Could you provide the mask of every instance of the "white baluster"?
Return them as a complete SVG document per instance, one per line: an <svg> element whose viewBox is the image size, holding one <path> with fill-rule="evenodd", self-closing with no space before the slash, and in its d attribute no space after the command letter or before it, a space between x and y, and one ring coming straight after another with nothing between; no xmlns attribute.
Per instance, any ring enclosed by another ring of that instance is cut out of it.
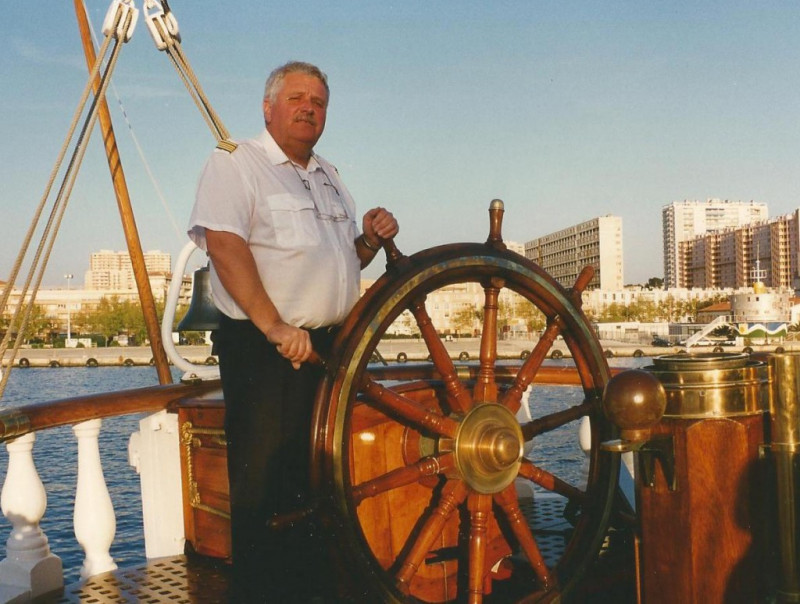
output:
<svg viewBox="0 0 800 604"><path fill-rule="evenodd" d="M17 597L24 599L35 598L63 587L62 560L50 552L47 537L39 527L39 523L46 509L46 492L34 465L32 454L35 433L30 433L6 444L9 456L7 475L0 496L0 508L13 528L6 544L6 557L0 564L0 596L5 602Z"/></svg>
<svg viewBox="0 0 800 604"><path fill-rule="evenodd" d="M116 523L112 502L105 482L100 459L98 441L101 419L85 421L72 427L78 442L78 476L74 515L74 527L77 540L84 550L85 559L81 569L81 577L86 578L104 572L115 570L117 567L108 551L115 535Z"/></svg>

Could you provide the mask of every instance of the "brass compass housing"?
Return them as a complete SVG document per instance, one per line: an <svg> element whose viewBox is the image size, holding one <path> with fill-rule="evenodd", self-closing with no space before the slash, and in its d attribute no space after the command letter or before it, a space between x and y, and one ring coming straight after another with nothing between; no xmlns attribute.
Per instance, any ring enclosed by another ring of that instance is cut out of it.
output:
<svg viewBox="0 0 800 604"><path fill-rule="evenodd" d="M524 442L521 427L512 413L502 405L492 403L476 405L464 418L457 432L454 443L455 464L463 480L475 491L485 494L497 493L512 483L518 473L523 453Z"/></svg>

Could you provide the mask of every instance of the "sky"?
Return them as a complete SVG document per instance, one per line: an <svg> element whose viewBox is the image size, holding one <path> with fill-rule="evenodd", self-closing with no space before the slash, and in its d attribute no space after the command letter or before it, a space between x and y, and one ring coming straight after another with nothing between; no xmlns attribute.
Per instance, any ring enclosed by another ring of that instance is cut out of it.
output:
<svg viewBox="0 0 800 604"><path fill-rule="evenodd" d="M271 69L291 59L316 63L328 74L331 91L327 128L315 150L336 165L361 210L380 205L391 209L401 225L396 244L405 255L442 243L485 240L488 234L488 205L495 197L505 201L504 240L523 242L608 213L623 218L624 283L640 283L663 275L661 209L675 200L719 198L767 203L772 217L800 208L800 3L786 1L660 2L499 0L489 1L412 0L389 2L311 0L301 3L170 0L181 31L183 50L214 107L235 139L251 138L263 128L261 101L264 80ZM87 78L72 1L4 2L0 33L0 118L5 141L0 148L0 280L6 280L52 170ZM170 251L175 259L187 240L185 230L199 173L216 143L165 53L156 50L141 16L132 39L122 47L108 100L144 250ZM125 249L125 242L98 132L94 132L43 282L50 287L65 286L64 274L74 274L73 287L82 282L92 251ZM99 30L110 3L85 0L93 26ZM378 277L383 261L374 263L365 276Z"/></svg>

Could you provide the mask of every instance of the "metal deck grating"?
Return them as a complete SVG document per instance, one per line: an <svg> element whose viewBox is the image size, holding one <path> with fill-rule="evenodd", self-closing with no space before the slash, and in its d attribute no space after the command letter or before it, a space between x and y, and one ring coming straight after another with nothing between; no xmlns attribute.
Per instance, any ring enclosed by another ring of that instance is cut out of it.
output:
<svg viewBox="0 0 800 604"><path fill-rule="evenodd" d="M173 558L156 559L141 567L123 569L99 575L79 584L66 587L62 596L53 602L64 603L131 603L158 604L162 603L197 604L225 602L229 577L226 565L220 562L178 556Z"/></svg>
<svg viewBox="0 0 800 604"><path fill-rule="evenodd" d="M535 499L529 498L523 498L519 500L520 508L528 523L532 527L537 544L547 565L551 568L562 555L573 529L563 516L563 511L566 504L566 499L560 496L551 494L543 495L537 493Z"/></svg>
<svg viewBox="0 0 800 604"><path fill-rule="evenodd" d="M225 603L229 577L229 567L220 561L198 557L179 556L172 558L157 559L139 567L122 569L94 577L89 580L66 587L61 597L51 600L55 603L144 603L207 604ZM552 494L543 495L536 493L536 499L524 498L519 500L520 508L533 529L537 544L548 566L553 566L563 553L572 531L572 526L562 517L566 499ZM625 598L619 598L620 602L631 601ZM606 550L609 544L607 539L603 549Z"/></svg>

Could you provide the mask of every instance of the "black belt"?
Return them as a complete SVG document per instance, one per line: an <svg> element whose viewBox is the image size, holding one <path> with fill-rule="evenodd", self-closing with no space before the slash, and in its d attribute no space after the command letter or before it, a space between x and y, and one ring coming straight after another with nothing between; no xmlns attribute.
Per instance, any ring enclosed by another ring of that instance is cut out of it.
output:
<svg viewBox="0 0 800 604"><path fill-rule="evenodd" d="M311 334L335 334L338 330L340 326L338 325L330 325L332 326L327 326L316 328L303 328Z"/></svg>

